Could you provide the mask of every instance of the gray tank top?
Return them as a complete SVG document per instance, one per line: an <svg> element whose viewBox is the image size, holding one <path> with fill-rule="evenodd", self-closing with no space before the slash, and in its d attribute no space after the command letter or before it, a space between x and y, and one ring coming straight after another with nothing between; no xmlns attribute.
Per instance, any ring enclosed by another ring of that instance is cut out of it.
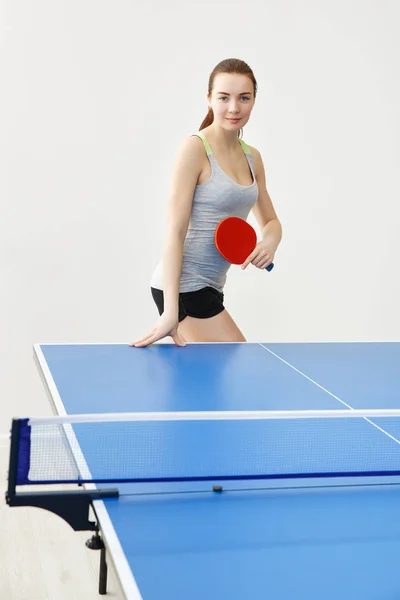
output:
<svg viewBox="0 0 400 600"><path fill-rule="evenodd" d="M219 222L226 217L235 216L245 219L256 202L258 197L258 186L255 178L253 158L250 150L243 140L238 139L246 157L253 177L253 183L248 186L240 185L228 176L221 168L215 158L204 134L200 133L193 134L202 139L211 167L211 177L204 183L196 186L194 191L191 216L184 244L180 285L180 292L189 292L198 290L207 286L211 286L219 291L223 291L230 265L218 252L214 243L214 232ZM156 267L151 279L151 286L163 290L162 260Z"/></svg>

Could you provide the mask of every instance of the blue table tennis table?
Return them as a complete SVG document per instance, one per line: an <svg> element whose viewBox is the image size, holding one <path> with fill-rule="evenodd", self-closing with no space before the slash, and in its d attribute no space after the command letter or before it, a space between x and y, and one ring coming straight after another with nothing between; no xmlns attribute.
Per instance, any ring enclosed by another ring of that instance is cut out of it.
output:
<svg viewBox="0 0 400 600"><path fill-rule="evenodd" d="M306 479L198 481L118 484L119 497L93 501L93 505L107 552L107 560L114 566L124 597L130 600L203 600L207 598L256 600L333 599L393 600L400 597L400 477L327 477ZM388 409L400 409L400 343L350 343L297 343L189 344L184 348L162 343L138 350L123 344L47 344L34 346L34 356L57 415L112 413L187 411L270 411ZM389 442L400 449L399 443L393 435ZM217 483L221 483L222 493L215 493ZM363 452L372 451L367 442Z"/></svg>

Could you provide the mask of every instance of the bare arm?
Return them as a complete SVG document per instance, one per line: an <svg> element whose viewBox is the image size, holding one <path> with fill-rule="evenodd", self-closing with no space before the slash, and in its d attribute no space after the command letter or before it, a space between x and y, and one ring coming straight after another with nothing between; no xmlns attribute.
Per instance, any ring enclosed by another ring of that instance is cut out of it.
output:
<svg viewBox="0 0 400 600"><path fill-rule="evenodd" d="M179 288L182 264L183 247L191 214L193 194L201 169L202 160L204 156L203 144L197 139L192 137L185 140L181 145L178 151L172 174L172 179L167 211L166 226L166 233L163 258L164 309L167 314L178 318L178 302Z"/></svg>
<svg viewBox="0 0 400 600"><path fill-rule="evenodd" d="M248 257L243 265L245 269L250 262L262 270L272 262L276 251L282 237L282 227L276 213L271 199L267 190L264 165L259 151L252 147L251 149L254 161L255 174L259 190L258 198L253 210L255 216L262 232L262 241L257 246L253 253Z"/></svg>
<svg viewBox="0 0 400 600"><path fill-rule="evenodd" d="M193 196L204 158L204 148L202 142L197 137L191 137L184 140L178 150L173 169L167 210L165 239L163 257L163 275L164 311L154 327L143 337L132 344L138 347L148 346L170 334L177 345L184 345L177 332L178 322L178 303L182 264L183 248L191 213Z"/></svg>
<svg viewBox="0 0 400 600"><path fill-rule="evenodd" d="M253 212L258 222L262 232L263 239L268 238L270 239L276 250L282 238L282 227L276 213L271 199L267 190L266 183L265 171L261 155L256 149L252 149L254 158L256 176L259 189L259 194L258 199L254 207Z"/></svg>

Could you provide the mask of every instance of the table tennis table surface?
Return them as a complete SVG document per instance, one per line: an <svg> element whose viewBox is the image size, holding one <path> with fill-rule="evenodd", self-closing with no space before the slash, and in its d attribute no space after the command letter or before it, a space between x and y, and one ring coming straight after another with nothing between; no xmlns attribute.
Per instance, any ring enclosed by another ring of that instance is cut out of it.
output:
<svg viewBox="0 0 400 600"><path fill-rule="evenodd" d="M226 599L344 599L382 600L400 598L400 486L398 478L359 478L352 480L343 478L305 481L224 481L222 494L213 493L211 482L139 484L118 484L120 497L93 502L102 533L125 597L131 600L198 600L211 597ZM282 410L400 408L400 342L367 343L274 343L188 344L184 349L168 343L137 349L124 344L39 344L34 346L34 354L55 411L59 415L71 414L170 411Z"/></svg>

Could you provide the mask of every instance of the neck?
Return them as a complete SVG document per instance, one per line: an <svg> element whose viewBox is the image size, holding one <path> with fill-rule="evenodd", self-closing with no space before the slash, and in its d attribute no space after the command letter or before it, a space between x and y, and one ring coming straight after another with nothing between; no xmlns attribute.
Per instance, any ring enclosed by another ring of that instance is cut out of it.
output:
<svg viewBox="0 0 400 600"><path fill-rule="evenodd" d="M237 131L227 131L214 123L210 125L209 131L211 132L215 144L221 147L228 149L237 149L238 139Z"/></svg>

